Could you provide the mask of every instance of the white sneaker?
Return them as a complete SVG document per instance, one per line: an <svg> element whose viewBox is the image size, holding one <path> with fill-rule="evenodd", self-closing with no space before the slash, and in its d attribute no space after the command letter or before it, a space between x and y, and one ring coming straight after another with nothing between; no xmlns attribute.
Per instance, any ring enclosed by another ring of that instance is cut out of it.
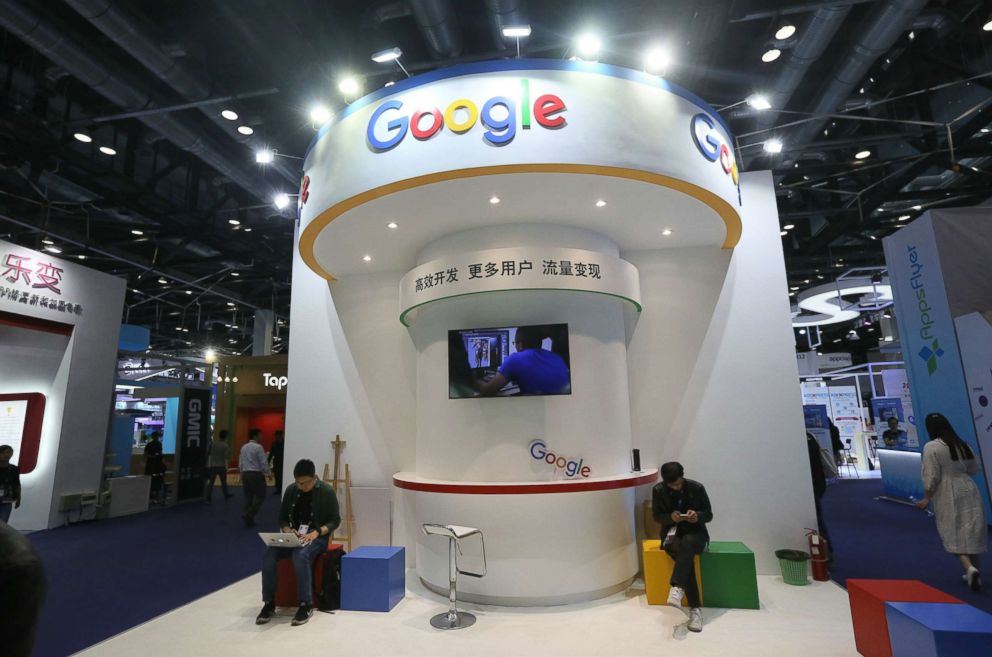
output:
<svg viewBox="0 0 992 657"><path fill-rule="evenodd" d="M703 627L703 621L700 607L695 607L690 609L688 625L688 630L694 632L701 632Z"/></svg>
<svg viewBox="0 0 992 657"><path fill-rule="evenodd" d="M669 595L666 604L681 610L682 608L683 590L679 587L675 586L671 586Z"/></svg>

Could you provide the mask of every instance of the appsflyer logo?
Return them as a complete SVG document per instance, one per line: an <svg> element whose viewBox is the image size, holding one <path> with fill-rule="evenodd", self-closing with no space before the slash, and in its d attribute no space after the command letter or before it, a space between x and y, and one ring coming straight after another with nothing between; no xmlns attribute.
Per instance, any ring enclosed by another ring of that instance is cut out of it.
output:
<svg viewBox="0 0 992 657"><path fill-rule="evenodd" d="M940 348L938 340L933 340L932 344L928 347L926 346L917 354L927 363L928 374L931 375L937 370L938 364L938 359L944 355L944 350Z"/></svg>

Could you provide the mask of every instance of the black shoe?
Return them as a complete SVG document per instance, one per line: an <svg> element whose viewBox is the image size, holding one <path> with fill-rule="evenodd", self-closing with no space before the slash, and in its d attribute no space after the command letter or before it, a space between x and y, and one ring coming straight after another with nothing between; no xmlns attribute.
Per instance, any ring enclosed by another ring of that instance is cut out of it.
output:
<svg viewBox="0 0 992 657"><path fill-rule="evenodd" d="M313 609L311 605L303 603L299 607L291 623L292 626L299 626L307 623L313 614Z"/></svg>
<svg viewBox="0 0 992 657"><path fill-rule="evenodd" d="M265 602L262 609L257 616L255 621L256 625L262 625L268 623L271 619L275 611L275 604L272 602Z"/></svg>

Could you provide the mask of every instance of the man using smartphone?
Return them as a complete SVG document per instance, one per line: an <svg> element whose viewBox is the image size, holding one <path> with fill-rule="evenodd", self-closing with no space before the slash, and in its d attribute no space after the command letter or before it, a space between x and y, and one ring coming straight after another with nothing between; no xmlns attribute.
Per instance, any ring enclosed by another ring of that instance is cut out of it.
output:
<svg viewBox="0 0 992 657"><path fill-rule="evenodd" d="M661 524L661 537L664 549L675 561L667 604L681 610L683 596L688 600L690 610L687 628L691 631L699 633L702 629L701 602L696 580L694 557L702 552L710 539L705 525L712 520L713 516L708 496L702 484L685 478L683 466L677 462L667 462L661 468L662 482L653 487L652 510L655 520Z"/></svg>
<svg viewBox="0 0 992 657"><path fill-rule="evenodd" d="M317 478L314 462L304 458L295 465L293 474L296 481L285 490L280 513L280 527L282 532L297 535L302 546L297 548L280 548L268 547L263 556L263 607L256 619L256 624L261 625L270 621L275 610L275 599L277 588L277 564L280 559L292 558L296 577L299 607L292 621L293 626L305 624L313 614L312 567L314 559L321 553L327 550L330 537L341 522L338 502L332 485L321 481Z"/></svg>

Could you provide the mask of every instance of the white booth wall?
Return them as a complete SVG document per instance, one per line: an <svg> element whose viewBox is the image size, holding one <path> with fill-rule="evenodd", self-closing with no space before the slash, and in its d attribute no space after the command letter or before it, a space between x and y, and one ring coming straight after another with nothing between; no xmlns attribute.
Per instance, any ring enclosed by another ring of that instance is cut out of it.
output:
<svg viewBox="0 0 992 657"><path fill-rule="evenodd" d="M682 460L690 477L702 481L709 491L716 518L709 528L714 539L742 540L755 551L759 573L777 573L773 549L804 546L803 527L816 526L789 312L785 271L771 174L762 172L741 175L743 235L735 250L689 248L620 253L640 270L643 310L634 329L627 356L630 417L633 445L642 449L641 464L651 468L666 460ZM416 440L417 416L417 354L411 335L399 321L398 288L405 271L346 276L329 283L307 267L295 250L287 416L286 471L300 458L330 461L329 441L338 433L348 442L343 459L351 464L355 486L390 487L393 472L418 470ZM407 562L412 565L418 529L415 510L403 507L403 495L393 495L392 543L408 546Z"/></svg>
<svg viewBox="0 0 992 657"><path fill-rule="evenodd" d="M0 304L0 309L16 314L73 325L72 333L68 337L22 328L6 328L0 335L0 393L41 392L47 396L37 465L34 471L22 477L22 506L11 515L11 526L21 530L41 530L61 524L63 518L58 509L60 495L100 489L108 429L113 399L117 348L126 284L124 280L42 253L0 241L0 263L9 252L30 258L30 262L50 262L63 269L59 299L82 306L81 314L55 311L36 305L6 302ZM56 296L53 292L35 289L3 280L4 286Z"/></svg>

